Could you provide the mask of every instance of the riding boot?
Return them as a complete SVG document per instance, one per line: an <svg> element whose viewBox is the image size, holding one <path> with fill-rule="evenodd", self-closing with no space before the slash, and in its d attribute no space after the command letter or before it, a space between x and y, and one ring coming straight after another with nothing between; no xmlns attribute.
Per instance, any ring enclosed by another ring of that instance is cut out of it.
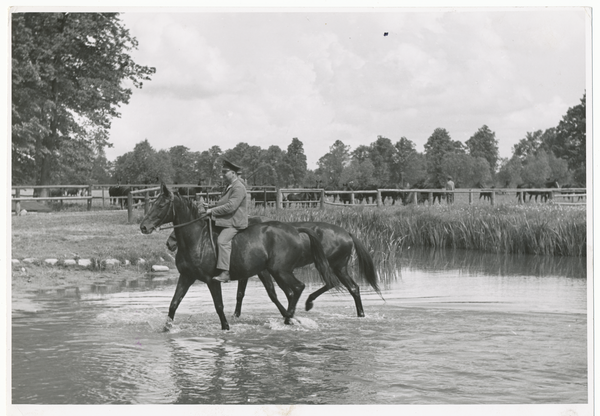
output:
<svg viewBox="0 0 600 416"><path fill-rule="evenodd" d="M230 281L230 275L228 270L224 270L217 276L213 277L213 279L222 283L226 283Z"/></svg>

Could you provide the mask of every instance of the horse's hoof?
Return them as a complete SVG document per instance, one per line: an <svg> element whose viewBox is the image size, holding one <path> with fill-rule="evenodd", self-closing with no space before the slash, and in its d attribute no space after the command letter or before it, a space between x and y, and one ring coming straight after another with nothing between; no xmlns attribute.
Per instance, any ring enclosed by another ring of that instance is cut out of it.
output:
<svg viewBox="0 0 600 416"><path fill-rule="evenodd" d="M169 332L172 328L173 324L173 320L169 318L165 323L165 324L163 328L163 332Z"/></svg>
<svg viewBox="0 0 600 416"><path fill-rule="evenodd" d="M306 302L305 309L306 311L310 311L313 307L314 305L312 301L307 300Z"/></svg>
<svg viewBox="0 0 600 416"><path fill-rule="evenodd" d="M230 330L230 328L228 324L223 324L222 326L222 330Z"/></svg>

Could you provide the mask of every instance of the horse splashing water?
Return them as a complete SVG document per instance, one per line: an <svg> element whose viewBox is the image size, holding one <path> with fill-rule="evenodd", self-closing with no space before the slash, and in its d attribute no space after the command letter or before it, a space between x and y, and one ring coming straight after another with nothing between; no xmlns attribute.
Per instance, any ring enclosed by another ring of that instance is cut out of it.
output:
<svg viewBox="0 0 600 416"><path fill-rule="evenodd" d="M273 277L288 299L288 309L276 303L287 324L291 324L297 303L305 285L295 277L293 271L303 265L304 241L300 234L306 234L310 242L310 253L317 269L326 286L335 287L338 283L336 276L332 273L320 241L312 230L301 227L296 228L288 224L273 221L265 223L256 223L237 234L232 243L231 266L230 272L232 281L245 279L258 274L265 287L272 284L269 280L267 284L264 279ZM171 327L177 308L190 287L196 280L201 280L208 285L223 331L230 328L224 313L221 289L221 283L211 278L218 274L216 267L217 255L212 243L216 237L211 235L212 231L206 213L199 213L193 202L171 191L162 183L162 191L140 224L141 233L149 234L162 225L173 222L177 242L176 266L180 274L174 296L170 304L165 331ZM260 273L267 270L268 274Z"/></svg>

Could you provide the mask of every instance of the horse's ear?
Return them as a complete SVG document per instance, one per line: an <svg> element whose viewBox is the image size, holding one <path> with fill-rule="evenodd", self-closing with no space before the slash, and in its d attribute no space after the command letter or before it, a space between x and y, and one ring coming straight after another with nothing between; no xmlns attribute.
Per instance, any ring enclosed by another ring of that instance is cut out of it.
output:
<svg viewBox="0 0 600 416"><path fill-rule="evenodd" d="M169 197L171 196L171 192L168 188L165 183L161 181L161 184L162 192L165 196Z"/></svg>

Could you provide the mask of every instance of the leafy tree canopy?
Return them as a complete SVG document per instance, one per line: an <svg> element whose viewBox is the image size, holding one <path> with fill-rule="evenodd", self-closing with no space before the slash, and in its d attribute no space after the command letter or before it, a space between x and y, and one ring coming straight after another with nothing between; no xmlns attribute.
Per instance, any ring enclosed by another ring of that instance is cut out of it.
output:
<svg viewBox="0 0 600 416"><path fill-rule="evenodd" d="M497 165L499 155L498 142L495 137L495 133L490 130L487 125L484 125L472 136L465 142L469 153L473 157L482 157L487 160L492 172L495 172Z"/></svg>
<svg viewBox="0 0 600 416"><path fill-rule="evenodd" d="M12 153L14 182L20 182L26 169L34 169L35 184L50 184L69 161L63 157L64 152L71 152L77 147L68 145L74 140L87 141L95 151L109 146L108 133L112 118L119 117L118 106L127 104L132 93L123 80L138 88L155 72L154 68L137 65L128 53L137 47L137 40L132 37L119 19L117 13L12 13L11 18L12 30ZM92 162L94 155L86 151L91 147L81 146L82 152L79 156Z"/></svg>

